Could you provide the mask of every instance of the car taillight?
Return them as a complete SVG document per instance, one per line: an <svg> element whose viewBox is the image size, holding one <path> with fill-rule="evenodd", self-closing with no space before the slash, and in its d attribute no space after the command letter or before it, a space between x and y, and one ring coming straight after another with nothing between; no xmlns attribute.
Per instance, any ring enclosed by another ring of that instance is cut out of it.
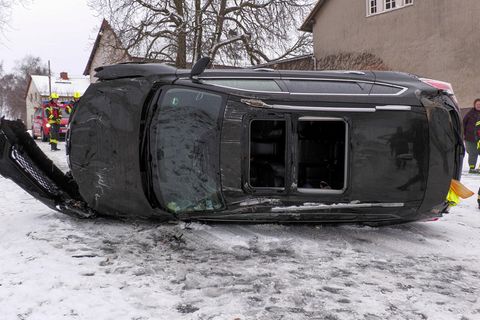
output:
<svg viewBox="0 0 480 320"><path fill-rule="evenodd" d="M438 80L431 79L425 78L420 78L421 81L435 88L443 91L452 96L452 98L458 105L458 102L455 96L452 85L450 83Z"/></svg>

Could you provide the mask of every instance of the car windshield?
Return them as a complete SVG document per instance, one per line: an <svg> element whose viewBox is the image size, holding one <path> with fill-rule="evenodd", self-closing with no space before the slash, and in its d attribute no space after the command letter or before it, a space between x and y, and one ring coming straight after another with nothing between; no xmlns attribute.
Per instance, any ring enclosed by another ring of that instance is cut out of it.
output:
<svg viewBox="0 0 480 320"><path fill-rule="evenodd" d="M220 182L219 157L220 133L219 117L222 107L223 96L202 91L182 88L172 88L164 92L160 100L152 121L150 145L152 160L152 174L154 191L157 197L168 211L176 213L202 211L215 211L224 207L220 191L221 187Z"/></svg>

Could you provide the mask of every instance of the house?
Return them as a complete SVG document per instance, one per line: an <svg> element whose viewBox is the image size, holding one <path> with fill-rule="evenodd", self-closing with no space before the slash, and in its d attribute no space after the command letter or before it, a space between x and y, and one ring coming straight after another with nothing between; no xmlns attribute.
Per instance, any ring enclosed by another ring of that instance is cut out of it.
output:
<svg viewBox="0 0 480 320"><path fill-rule="evenodd" d="M95 69L101 66L127 62L161 63L165 62L160 59L149 58L131 55L123 45L115 30L111 26L105 18L102 22L101 26L96 38L86 66L83 75L89 76L91 83L96 82ZM213 64L209 68L217 69L238 68L238 67L220 64ZM187 62L186 68L191 68L193 63Z"/></svg>
<svg viewBox="0 0 480 320"><path fill-rule="evenodd" d="M423 0L320 0L303 23L301 30L313 33L314 51L318 68L333 65L325 62L338 61L350 57L357 60L367 56L370 60L363 69L386 69L407 72L452 83L461 108L471 107L474 99L480 96L480 60L477 55L480 50L480 25L478 17L480 10L480 1L476 0L450 1ZM340 70L344 64L338 62L337 66Z"/></svg>
<svg viewBox="0 0 480 320"><path fill-rule="evenodd" d="M81 77L69 77L68 72L61 72L58 77L53 77L53 75L49 81L49 77L45 75L30 75L25 96L26 104L26 125L29 130L32 126L32 120L35 109L41 106L42 102L49 100L50 92L58 93L60 101L69 101L73 99L73 93L79 91L82 95L91 83L89 77L79 76Z"/></svg>
<svg viewBox="0 0 480 320"><path fill-rule="evenodd" d="M91 83L95 82L97 80L94 76L95 72L94 70L100 66L138 60L131 56L125 48L124 50L120 40L116 33L110 25L107 20L103 19L100 29L98 33L91 52L86 66L83 75L89 76Z"/></svg>

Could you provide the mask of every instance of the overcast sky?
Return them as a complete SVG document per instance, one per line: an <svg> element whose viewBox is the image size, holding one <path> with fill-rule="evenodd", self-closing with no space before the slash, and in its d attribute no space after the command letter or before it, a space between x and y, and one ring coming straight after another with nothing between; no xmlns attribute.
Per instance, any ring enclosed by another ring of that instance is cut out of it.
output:
<svg viewBox="0 0 480 320"><path fill-rule="evenodd" d="M18 5L14 8L10 23L10 27L5 30L5 35L0 40L0 59L3 63L5 72L11 72L16 62L28 54L40 57L45 63L50 59L52 72L58 73L64 70L71 75L82 75L84 70L96 36L103 17L98 17L87 5L87 0L31 0L24 6Z"/></svg>

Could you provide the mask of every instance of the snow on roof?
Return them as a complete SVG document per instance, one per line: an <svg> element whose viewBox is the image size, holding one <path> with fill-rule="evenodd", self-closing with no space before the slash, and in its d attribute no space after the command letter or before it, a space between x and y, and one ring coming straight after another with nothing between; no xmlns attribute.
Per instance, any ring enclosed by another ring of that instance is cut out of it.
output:
<svg viewBox="0 0 480 320"><path fill-rule="evenodd" d="M67 80L52 76L51 83L52 92L56 93L61 97L72 97L74 92L79 91L82 95L86 90L90 84L90 80L88 76L79 76L71 77ZM41 96L49 96L49 81L48 76L38 75L31 75L31 83L30 85L34 84Z"/></svg>

